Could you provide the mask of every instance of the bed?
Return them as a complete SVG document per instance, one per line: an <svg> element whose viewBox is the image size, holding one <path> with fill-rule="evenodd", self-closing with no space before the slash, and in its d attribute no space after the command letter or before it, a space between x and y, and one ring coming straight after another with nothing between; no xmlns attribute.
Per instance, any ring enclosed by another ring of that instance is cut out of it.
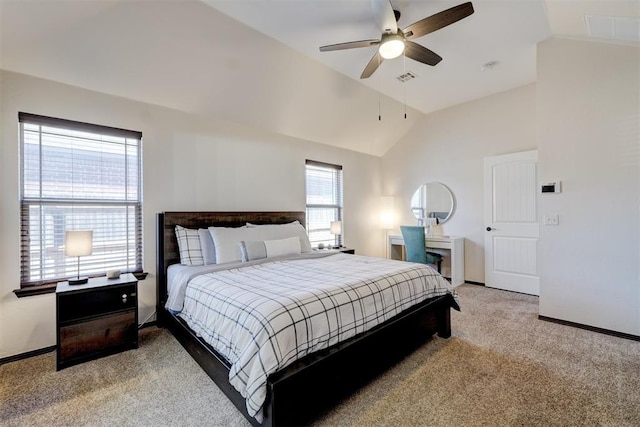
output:
<svg viewBox="0 0 640 427"><path fill-rule="evenodd" d="M180 263L180 255L175 230L177 226L192 229L211 227L242 227L249 223L258 225L271 224L286 224L296 220L305 226L305 212L165 212L157 214L157 303L158 325L170 331L252 425L277 426L305 424L344 397L348 395L437 333L440 337L447 338L451 335L450 324L450 308L459 308L452 293L447 293L418 302L387 319L381 320L373 327L315 351L311 351L289 364L270 373L266 378L265 397L258 416L249 413L247 401L229 380L234 367L228 359L205 341L201 330L188 326L188 316L166 308L169 297L167 278L170 267ZM266 261L256 261L257 269L280 268L289 260L283 260L280 264ZM309 263L320 265L329 261L311 255ZM352 255L342 255L342 262L346 265ZM295 261L304 266L302 261Z"/></svg>

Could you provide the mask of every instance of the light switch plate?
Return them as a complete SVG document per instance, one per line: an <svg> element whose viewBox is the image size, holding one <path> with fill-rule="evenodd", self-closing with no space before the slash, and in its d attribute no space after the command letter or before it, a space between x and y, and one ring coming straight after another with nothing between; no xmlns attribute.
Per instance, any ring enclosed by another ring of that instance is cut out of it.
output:
<svg viewBox="0 0 640 427"><path fill-rule="evenodd" d="M557 214L549 214L544 216L544 225L559 225L559 215Z"/></svg>

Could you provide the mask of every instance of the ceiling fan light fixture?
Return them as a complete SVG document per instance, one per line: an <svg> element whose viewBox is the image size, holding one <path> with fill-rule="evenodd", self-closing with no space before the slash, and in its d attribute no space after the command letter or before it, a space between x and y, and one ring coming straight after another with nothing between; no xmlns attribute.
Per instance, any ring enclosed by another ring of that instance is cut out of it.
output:
<svg viewBox="0 0 640 427"><path fill-rule="evenodd" d="M405 49L405 45L404 41L400 36L396 35L390 35L383 40L379 47L379 52L381 56L385 59L392 59L397 57L401 55Z"/></svg>
<svg viewBox="0 0 640 427"><path fill-rule="evenodd" d="M378 50L371 58L360 75L360 79L367 79L376 71L385 59L393 59L403 54L410 59L431 66L437 65L443 58L427 48L413 41L413 40L448 26L474 13L474 8L470 1L439 12L415 22L403 29L397 27L400 17L400 12L393 9L392 0L370 0L376 23L381 32L380 39L362 40L328 45L319 47L321 52L378 46Z"/></svg>

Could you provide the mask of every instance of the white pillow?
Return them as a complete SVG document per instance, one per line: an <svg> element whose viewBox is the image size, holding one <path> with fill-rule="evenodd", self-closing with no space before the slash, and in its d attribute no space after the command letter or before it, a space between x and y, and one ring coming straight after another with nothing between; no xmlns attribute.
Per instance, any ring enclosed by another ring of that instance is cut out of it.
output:
<svg viewBox="0 0 640 427"><path fill-rule="evenodd" d="M244 262L279 256L291 255L300 253L300 239L296 236L278 240L256 241L242 241L238 244L242 254L242 261Z"/></svg>
<svg viewBox="0 0 640 427"><path fill-rule="evenodd" d="M255 238L255 229L243 227L209 227L209 232L213 240L215 248L216 260L216 264L232 262L237 262L242 260L242 254L239 246L239 242L244 241L265 240L260 238Z"/></svg>
<svg viewBox="0 0 640 427"><path fill-rule="evenodd" d="M305 229L297 219L296 221L284 224L262 224L258 225L250 223L246 223L248 228L256 230L256 236L260 236L254 240L276 240L295 236L299 237L301 250L302 253L311 252L312 250L307 233Z"/></svg>
<svg viewBox="0 0 640 427"><path fill-rule="evenodd" d="M204 265L204 260L201 247L199 234L197 229L188 229L178 225L175 228L176 237L178 244L180 256L180 263L184 265Z"/></svg>
<svg viewBox="0 0 640 427"><path fill-rule="evenodd" d="M246 227L255 227L274 226L288 225L297 224L301 224L299 220L295 220L289 223L279 224L255 224L248 222L246 223Z"/></svg>
<svg viewBox="0 0 640 427"><path fill-rule="evenodd" d="M267 258L272 258L272 257L288 255L297 254L301 253L300 239L296 236L293 237L275 240L268 240L264 242L266 250Z"/></svg>

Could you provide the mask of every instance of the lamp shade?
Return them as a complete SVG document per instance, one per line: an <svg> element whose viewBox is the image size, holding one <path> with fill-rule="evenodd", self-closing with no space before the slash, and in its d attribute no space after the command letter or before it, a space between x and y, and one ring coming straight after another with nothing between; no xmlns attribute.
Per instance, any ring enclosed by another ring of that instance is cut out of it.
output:
<svg viewBox="0 0 640 427"><path fill-rule="evenodd" d="M334 235L341 235L342 233L342 222L340 221L332 221L330 225L330 233Z"/></svg>
<svg viewBox="0 0 640 427"><path fill-rule="evenodd" d="M93 243L93 230L77 230L75 231L66 231L65 238L65 256L82 256L91 255Z"/></svg>
<svg viewBox="0 0 640 427"><path fill-rule="evenodd" d="M394 228L394 198L391 196L382 196L381 199L381 206L380 215L381 225L383 229L389 230Z"/></svg>

